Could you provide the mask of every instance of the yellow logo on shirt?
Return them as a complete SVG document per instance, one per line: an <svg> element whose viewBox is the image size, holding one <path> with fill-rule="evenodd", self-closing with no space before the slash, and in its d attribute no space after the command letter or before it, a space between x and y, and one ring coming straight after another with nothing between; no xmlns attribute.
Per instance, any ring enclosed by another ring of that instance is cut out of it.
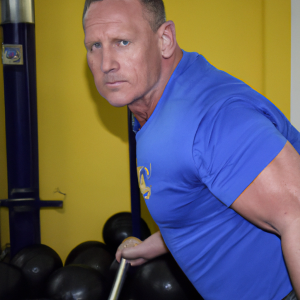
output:
<svg viewBox="0 0 300 300"><path fill-rule="evenodd" d="M140 190L142 194L145 199L149 199L151 195L151 187L146 186L145 177L149 180L151 176L151 163L150 165L150 173L149 171L146 167L140 166L142 167L137 167L137 171L138 179Z"/></svg>

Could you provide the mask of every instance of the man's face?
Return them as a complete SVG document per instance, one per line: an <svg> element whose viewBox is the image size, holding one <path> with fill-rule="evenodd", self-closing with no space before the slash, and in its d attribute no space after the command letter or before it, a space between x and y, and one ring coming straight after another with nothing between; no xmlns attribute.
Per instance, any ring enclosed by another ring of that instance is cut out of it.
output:
<svg viewBox="0 0 300 300"><path fill-rule="evenodd" d="M111 104L115 106L123 106L132 103L133 101L149 95L154 91L160 78L162 58L159 45L159 40L158 35L153 32L148 22L143 15L143 9L139 0L103 0L105 1L93 2L87 11L84 23L85 25L85 43L87 50L87 58L88 64L93 75L98 92Z"/></svg>

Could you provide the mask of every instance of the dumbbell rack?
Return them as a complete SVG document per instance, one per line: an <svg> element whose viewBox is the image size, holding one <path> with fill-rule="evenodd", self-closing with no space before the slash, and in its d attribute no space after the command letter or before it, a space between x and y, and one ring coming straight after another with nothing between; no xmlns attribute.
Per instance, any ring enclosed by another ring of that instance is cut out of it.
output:
<svg viewBox="0 0 300 300"><path fill-rule="evenodd" d="M34 9L34 0L1 0L1 25L3 29L3 42L2 51L4 86L5 103L6 135L8 191L8 199L0 200L0 205L9 207L9 220L10 234L11 256L15 255L19 250L27 246L40 243L40 207L62 207L62 201L40 201L39 195L38 137L37 112L36 73L35 38Z"/></svg>

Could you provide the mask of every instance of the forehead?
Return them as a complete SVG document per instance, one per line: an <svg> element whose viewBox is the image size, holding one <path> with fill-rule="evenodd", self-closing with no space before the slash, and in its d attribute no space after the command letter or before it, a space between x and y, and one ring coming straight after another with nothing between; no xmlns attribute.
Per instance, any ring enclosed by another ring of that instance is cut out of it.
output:
<svg viewBox="0 0 300 300"><path fill-rule="evenodd" d="M103 25L116 24L128 26L145 26L145 23L148 23L143 16L143 9L142 5L139 0L105 0L101 1L97 1L92 3L86 13L85 19L84 20L85 30L90 29L94 26L99 26Z"/></svg>

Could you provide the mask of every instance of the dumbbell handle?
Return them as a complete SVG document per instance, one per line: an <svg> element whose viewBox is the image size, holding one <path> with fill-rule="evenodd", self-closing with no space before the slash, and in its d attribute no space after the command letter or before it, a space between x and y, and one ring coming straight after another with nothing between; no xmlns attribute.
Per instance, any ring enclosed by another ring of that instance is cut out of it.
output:
<svg viewBox="0 0 300 300"><path fill-rule="evenodd" d="M118 271L115 278L111 292L109 296L108 300L117 300L119 296L121 290L125 280L126 274L130 266L130 264L125 260L127 259L122 258L120 263Z"/></svg>

